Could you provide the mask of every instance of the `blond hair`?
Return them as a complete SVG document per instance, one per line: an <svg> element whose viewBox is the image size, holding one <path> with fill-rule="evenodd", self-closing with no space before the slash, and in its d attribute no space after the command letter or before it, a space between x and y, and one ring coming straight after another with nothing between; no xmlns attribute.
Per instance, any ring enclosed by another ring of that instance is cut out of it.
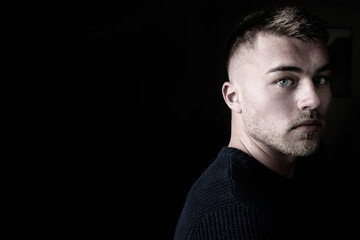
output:
<svg viewBox="0 0 360 240"><path fill-rule="evenodd" d="M245 17L236 28L228 42L227 49L226 63L229 64L229 60L237 49L242 45L252 46L258 33L266 33L281 36L283 36L300 39L306 42L322 41L327 44L329 36L326 27L326 23L316 15L306 9L292 6L290 7L282 7L269 10L260 10Z"/></svg>

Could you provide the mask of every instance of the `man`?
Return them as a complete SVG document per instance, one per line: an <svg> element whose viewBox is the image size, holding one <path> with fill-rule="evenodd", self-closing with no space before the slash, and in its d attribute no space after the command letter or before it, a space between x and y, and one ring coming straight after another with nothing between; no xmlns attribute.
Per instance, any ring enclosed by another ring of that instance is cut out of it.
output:
<svg viewBox="0 0 360 240"><path fill-rule="evenodd" d="M248 16L241 22L230 39L227 66L229 81L223 84L222 91L224 99L231 112L231 138L228 146L223 148L216 159L193 185L189 193L176 228L175 239L311 239L316 235L314 231L323 223L314 204L310 202L306 187L301 188L294 177L295 166L298 158L308 156L315 152L318 147L325 124L325 118L331 99L329 80L331 73L327 47L328 34L322 21L306 10L294 7L283 7L276 9L259 11Z"/></svg>

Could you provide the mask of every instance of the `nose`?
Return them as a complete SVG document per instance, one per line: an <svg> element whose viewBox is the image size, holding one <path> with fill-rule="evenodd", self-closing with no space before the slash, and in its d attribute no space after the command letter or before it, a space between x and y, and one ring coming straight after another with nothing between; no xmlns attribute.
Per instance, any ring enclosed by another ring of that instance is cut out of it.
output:
<svg viewBox="0 0 360 240"><path fill-rule="evenodd" d="M320 106L321 102L319 95L317 91L318 91L314 84L311 80L307 81L304 80L300 87L299 85L297 96L298 94L297 102L298 108L301 110L312 110L316 109Z"/></svg>

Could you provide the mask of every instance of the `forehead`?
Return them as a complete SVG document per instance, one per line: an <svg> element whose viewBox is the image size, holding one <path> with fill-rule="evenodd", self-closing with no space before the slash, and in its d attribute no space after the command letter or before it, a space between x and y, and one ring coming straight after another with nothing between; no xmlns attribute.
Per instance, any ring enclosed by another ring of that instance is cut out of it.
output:
<svg viewBox="0 0 360 240"><path fill-rule="evenodd" d="M305 73L310 75L315 73L319 68L329 64L328 50L325 44L322 41L309 43L298 39L281 36L276 36L268 34L259 34L252 45L246 45L240 46L234 53L229 62L228 69L228 74L229 80L239 83L249 80L259 79L259 77L265 76L269 70L279 66L292 66L300 69Z"/></svg>
<svg viewBox="0 0 360 240"><path fill-rule="evenodd" d="M328 54L326 46L323 42L305 42L299 39L282 36L277 36L266 34L259 34L255 40L254 45L250 48L246 48L244 56L264 67L282 64L298 65L305 68L321 66L329 63Z"/></svg>

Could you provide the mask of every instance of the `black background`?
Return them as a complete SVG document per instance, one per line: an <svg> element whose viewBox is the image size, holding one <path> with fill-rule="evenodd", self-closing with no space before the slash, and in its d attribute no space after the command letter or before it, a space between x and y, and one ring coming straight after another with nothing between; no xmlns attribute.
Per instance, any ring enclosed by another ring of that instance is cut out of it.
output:
<svg viewBox="0 0 360 240"><path fill-rule="evenodd" d="M86 2L81 6L80 25L81 73L82 80L91 92L83 95L90 96L91 108L96 109L96 118L104 125L103 129L107 131L107 139L98 142L104 146L104 150L111 149L115 151L114 161L118 161L117 169L108 170L114 174L129 175L120 179L116 177L108 179L112 187L96 187L99 192L109 197L120 194L119 201L126 200L131 202L139 199L138 193L141 192L141 202L129 209L139 232L145 234L145 238L172 239L180 212L190 186L215 158L220 149L228 143L230 130L230 113L221 97L221 85L226 79L223 64L223 51L226 40L237 19L247 12L262 6L268 6L275 4L296 3L295 1L257 1L253 3L241 1L202 1L128 1ZM336 161L340 156L350 160L355 153L355 132L351 131L349 125L344 126L343 121L350 119L355 124L355 112L349 110L345 119L333 120L333 126L338 123L343 126L329 136L337 136L344 141L330 141L331 147L336 146L341 150L335 150L332 160L333 167L339 170L332 178L339 178L338 187L346 184L343 191L348 194L354 191L352 183L356 181L356 171L348 166L354 163L349 160ZM343 10L339 16L356 11L348 3L331 3L331 7L342 6ZM350 110L358 106L359 99L352 92ZM124 193L124 184L128 186L134 194ZM133 182L140 180L141 184L133 186ZM328 5L325 1L317 4L324 6ZM113 127L105 126L108 121ZM107 175L105 169L101 176ZM88 101L84 106L90 106ZM132 167L127 167L130 161ZM100 132L97 136L104 136Z"/></svg>

